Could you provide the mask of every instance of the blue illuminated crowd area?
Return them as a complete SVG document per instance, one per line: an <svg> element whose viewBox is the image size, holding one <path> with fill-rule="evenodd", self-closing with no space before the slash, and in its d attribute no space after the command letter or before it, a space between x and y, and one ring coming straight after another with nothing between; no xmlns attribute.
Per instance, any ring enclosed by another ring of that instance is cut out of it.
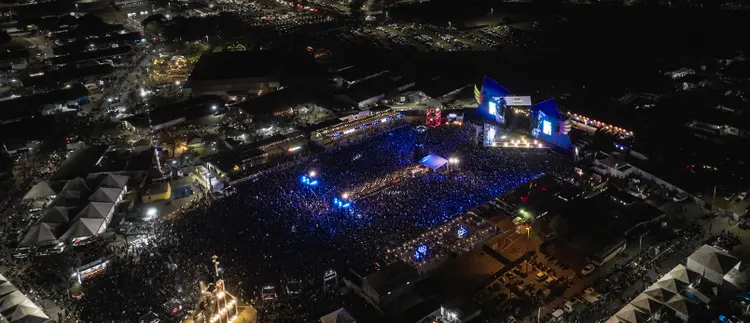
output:
<svg viewBox="0 0 750 323"><path fill-rule="evenodd" d="M380 261L387 248L404 242L476 206L547 172L556 172L563 164L557 155L538 150L509 150L489 149L470 144L476 131L470 127L438 127L420 135L409 126L360 144L325 153L295 167L266 175L254 182L250 181L238 186L238 193L213 202L206 214L182 217L174 222L173 231L192 232L184 237L174 253L221 254L228 267L227 276L252 286L289 277L318 280L327 268L341 270L360 267ZM335 202L348 189L409 166L414 166L422 155L429 153L461 159L457 168L445 174L431 173L418 175L365 197L339 204ZM424 142L424 150L415 155L415 143ZM315 173L313 177L304 178L312 169Z"/></svg>

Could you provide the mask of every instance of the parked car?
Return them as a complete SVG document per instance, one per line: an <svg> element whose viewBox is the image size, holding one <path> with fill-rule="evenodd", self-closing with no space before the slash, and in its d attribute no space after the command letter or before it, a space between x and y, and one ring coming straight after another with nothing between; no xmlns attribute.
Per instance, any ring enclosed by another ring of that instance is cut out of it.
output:
<svg viewBox="0 0 750 323"><path fill-rule="evenodd" d="M688 197L688 194L683 192L676 194L673 198L674 201L679 202L685 201Z"/></svg>
<svg viewBox="0 0 750 323"><path fill-rule="evenodd" d="M539 271L536 275L536 280L539 282L543 281L548 278L547 274L541 271Z"/></svg>
<svg viewBox="0 0 750 323"><path fill-rule="evenodd" d="M590 275L595 269L595 266L592 264L588 264L581 270L581 274L584 276Z"/></svg>

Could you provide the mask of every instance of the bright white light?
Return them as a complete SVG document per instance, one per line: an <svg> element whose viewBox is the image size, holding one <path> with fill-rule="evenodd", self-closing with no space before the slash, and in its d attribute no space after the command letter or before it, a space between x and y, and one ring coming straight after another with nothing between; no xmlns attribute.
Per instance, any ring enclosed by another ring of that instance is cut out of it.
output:
<svg viewBox="0 0 750 323"><path fill-rule="evenodd" d="M214 112L215 111L218 109L218 105L215 105L215 104L211 106L211 108Z"/></svg>
<svg viewBox="0 0 750 323"><path fill-rule="evenodd" d="M488 104L488 108L489 114L494 116L495 115L497 114L497 105L494 101L490 101Z"/></svg>
<svg viewBox="0 0 750 323"><path fill-rule="evenodd" d="M147 210L146 215L152 217L157 215L157 211L158 212L156 208L152 207Z"/></svg>
<svg viewBox="0 0 750 323"><path fill-rule="evenodd" d="M545 135L547 135L551 136L552 134L552 126L550 122L546 120L542 121L542 123L543 128L542 131Z"/></svg>
<svg viewBox="0 0 750 323"><path fill-rule="evenodd" d="M347 199L349 198L349 194L347 193L343 193L342 196L343 199Z"/></svg>
<svg viewBox="0 0 750 323"><path fill-rule="evenodd" d="M182 83L179 81L175 81L175 85L179 85Z"/></svg>
<svg viewBox="0 0 750 323"><path fill-rule="evenodd" d="M297 150L301 149L301 146L294 146L296 147L292 147L288 149L288 152L293 152ZM314 176L309 176L312 177Z"/></svg>
<svg viewBox="0 0 750 323"><path fill-rule="evenodd" d="M308 174L308 176L311 178L313 178L318 174L314 171L310 171Z"/></svg>

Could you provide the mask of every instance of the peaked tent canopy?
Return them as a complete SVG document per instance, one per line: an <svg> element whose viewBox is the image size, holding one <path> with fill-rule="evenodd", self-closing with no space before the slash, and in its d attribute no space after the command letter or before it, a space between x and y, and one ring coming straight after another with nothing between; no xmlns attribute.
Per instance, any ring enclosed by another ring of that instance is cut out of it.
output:
<svg viewBox="0 0 750 323"><path fill-rule="evenodd" d="M651 314L655 313L665 305L659 302L658 301L643 293L641 293L633 300L629 303L647 313Z"/></svg>
<svg viewBox="0 0 750 323"><path fill-rule="evenodd" d="M45 223L38 223L30 228L30 229L26 234L23 239L19 244L21 246L29 246L34 245L41 242L48 241L56 240L56 237L51 226Z"/></svg>
<svg viewBox="0 0 750 323"><path fill-rule="evenodd" d="M656 284L661 288L669 291L675 294L679 294L684 288L687 284L683 282L677 280L666 274L665 278L659 280Z"/></svg>
<svg viewBox="0 0 750 323"><path fill-rule="evenodd" d="M614 315L623 321L628 323L632 323L647 322L649 315L644 312L638 308L630 304L627 304Z"/></svg>
<svg viewBox="0 0 750 323"><path fill-rule="evenodd" d="M704 245L701 247L688 257L688 260L691 260L713 271L723 274L727 273L735 266L739 263L739 260L735 257L717 248L708 245Z"/></svg>
<svg viewBox="0 0 750 323"><path fill-rule="evenodd" d="M324 316L320 319L322 323L356 323L356 320L343 308L341 308Z"/></svg>
<svg viewBox="0 0 750 323"><path fill-rule="evenodd" d="M43 212L40 218L39 222L48 224L57 225L68 224L70 221L68 213L68 208L63 207L59 206L50 206Z"/></svg>
<svg viewBox="0 0 750 323"><path fill-rule="evenodd" d="M83 218L94 218L103 219L107 216L114 206L114 203L96 202L91 202L80 211L76 217L76 219Z"/></svg>
<svg viewBox="0 0 750 323"><path fill-rule="evenodd" d="M11 315L10 322L35 322L34 317L42 320L36 320L42 322L50 318L38 307L34 303L27 299L17 306Z"/></svg>
<svg viewBox="0 0 750 323"><path fill-rule="evenodd" d="M98 186L102 187L121 188L125 188L127 184L128 178L128 176L109 174L107 174L107 175Z"/></svg>
<svg viewBox="0 0 750 323"><path fill-rule="evenodd" d="M686 284L690 284L695 282L701 275L692 271L688 269L681 264L679 264L669 272L669 276L670 276L677 280Z"/></svg>
<svg viewBox="0 0 750 323"><path fill-rule="evenodd" d="M448 163L448 160L444 158L434 154L428 154L430 155L424 157L420 160L420 164L428 167L434 171L444 166Z"/></svg>
<svg viewBox="0 0 750 323"><path fill-rule="evenodd" d="M116 202L123 190L122 188L116 188L100 186L89 198L89 201L103 202L112 203Z"/></svg>
<svg viewBox="0 0 750 323"><path fill-rule="evenodd" d="M73 224L70 229L61 236L61 239L73 239L80 238L89 237L97 235L104 222L104 219L92 218L78 218Z"/></svg>
<svg viewBox="0 0 750 323"><path fill-rule="evenodd" d="M662 288L655 284L654 284L648 288L644 293L647 295L660 302L665 303L674 295L674 293L668 290Z"/></svg>
<svg viewBox="0 0 750 323"><path fill-rule="evenodd" d="M695 304L680 295L674 295L666 304L666 306L681 314L683 316L689 317L692 314L695 307Z"/></svg>
<svg viewBox="0 0 750 323"><path fill-rule="evenodd" d="M29 199L44 198L53 196L57 194L52 188L47 181L42 181L33 186L26 194L23 198L24 200Z"/></svg>
<svg viewBox="0 0 750 323"><path fill-rule="evenodd" d="M27 299L22 292L16 290L6 295L5 295L0 298L0 312L4 312L20 304Z"/></svg>
<svg viewBox="0 0 750 323"><path fill-rule="evenodd" d="M1 283L0 284L0 299L5 295L17 290L10 282L5 281Z"/></svg>

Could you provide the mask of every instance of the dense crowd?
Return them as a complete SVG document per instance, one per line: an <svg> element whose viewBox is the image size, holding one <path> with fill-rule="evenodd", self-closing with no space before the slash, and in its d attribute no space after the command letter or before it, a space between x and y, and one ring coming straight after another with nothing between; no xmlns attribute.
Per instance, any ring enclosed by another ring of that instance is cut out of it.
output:
<svg viewBox="0 0 750 323"><path fill-rule="evenodd" d="M228 290L267 313L276 311L282 321L296 322L309 321L336 308L337 296L324 290L323 273L331 268L340 273L349 269L364 272L382 264L386 250L448 220L545 172L558 172L562 166L561 158L547 151L489 149L472 145L474 130L467 127L440 127L421 134L407 126L369 141L314 156L304 164L285 165L274 172L269 171L256 180L247 181L236 186L237 194L196 203L176 218L153 223L153 234L141 248L110 249L110 264L103 275L86 283L86 295L72 307L82 321L135 321L149 311L168 312L161 304L179 302L186 308L196 305L199 281L212 279L211 255L219 255L221 271ZM346 190L385 175L414 166L425 153L459 158L461 162L447 173L420 173L354 201L351 208L336 208L331 201ZM262 306L260 286L273 285L281 295L288 289L290 282L299 282L300 294L273 305ZM320 184L313 187L300 184L299 177L311 170L316 170Z"/></svg>

